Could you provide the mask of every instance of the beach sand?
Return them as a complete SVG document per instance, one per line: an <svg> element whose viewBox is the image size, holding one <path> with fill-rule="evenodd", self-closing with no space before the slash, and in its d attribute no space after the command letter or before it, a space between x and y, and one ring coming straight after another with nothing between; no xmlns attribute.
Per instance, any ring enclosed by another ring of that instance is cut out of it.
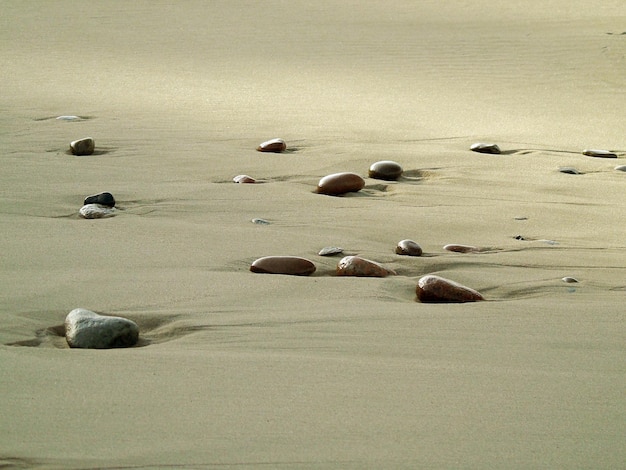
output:
<svg viewBox="0 0 626 470"><path fill-rule="evenodd" d="M0 253L0 468L621 468L626 460L626 240L626 174L613 168L626 162L626 11L622 1L552 0L547 2L325 1L58 2L3 1L0 19L0 159ZM140 326L140 347L105 350L68 349L61 326L67 314L76 307L131 319ZM368 166L379 160L396 160L406 171L398 182L367 179L364 190L341 197L314 194L318 180L329 173L348 171L367 177ZM437 274L478 290L488 301L463 304L417 303L414 288L424 274ZM336 246L394 269L399 275L382 278L335 277L337 258L316 255L324 246ZM317 271L310 277L250 273L253 260L270 255L302 256L316 263ZM109 190L117 198L118 216L86 221L77 215L85 196ZM79 158L68 153L69 141L89 136L95 138L96 154ZM396 242L409 238L423 246L421 258L395 255ZM287 141L286 153L257 153L257 144L277 136ZM450 242L490 248L486 252L461 254L442 250ZM474 142L497 142L501 156L470 152ZM582 156L586 148L613 150L617 160ZM232 178L243 173L264 181L260 184L233 184ZM56 120L61 114L82 116L78 122ZM558 172L564 166L576 167L580 176ZM266 219L270 225L252 224L252 218Z"/></svg>

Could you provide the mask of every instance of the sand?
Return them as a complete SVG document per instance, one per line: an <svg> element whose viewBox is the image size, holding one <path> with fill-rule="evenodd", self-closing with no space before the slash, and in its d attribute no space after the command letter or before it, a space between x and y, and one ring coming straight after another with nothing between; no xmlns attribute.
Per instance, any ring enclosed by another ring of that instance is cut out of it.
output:
<svg viewBox="0 0 626 470"><path fill-rule="evenodd" d="M43 2L3 1L0 19L0 159L0 253L0 464L1 468L620 468L626 460L626 327L625 174L613 168L625 162L626 11L622 1L554 0L547 2L327 1ZM140 347L111 350L69 350L59 326L76 307L129 318L141 326ZM370 164L388 159L402 164L406 177L396 182L369 179L362 191L341 198L314 194L316 183L326 174L349 171L366 177ZM434 273L478 290L489 300L470 304L423 304L415 301L417 279ZM397 271L399 275L375 279L334 277L337 258L316 255L324 246L338 246ZM317 270L311 277L253 274L248 268L256 258L272 255L302 256L316 262ZM85 196L104 191L114 194L120 214L108 219L84 220L77 216ZM93 136L97 153L80 158L67 153L70 140ZM409 238L423 246L423 257L396 256L396 242ZM255 147L271 138L284 138L289 150L280 154L259 153ZM497 142L504 154L491 156L468 151L473 142ZM449 242L490 248L480 253L451 253L442 249ZM582 156L587 148L615 151L617 160ZM233 184L233 176L246 173L264 184ZM79 123L55 120L60 115L81 115ZM563 166L576 167L581 175L559 173ZM252 218L266 219L270 225L252 224Z"/></svg>

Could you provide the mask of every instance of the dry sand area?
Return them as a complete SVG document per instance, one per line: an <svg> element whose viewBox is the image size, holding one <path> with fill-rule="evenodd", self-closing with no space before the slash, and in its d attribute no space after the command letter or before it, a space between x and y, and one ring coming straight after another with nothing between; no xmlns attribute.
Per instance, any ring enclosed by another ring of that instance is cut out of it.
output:
<svg viewBox="0 0 626 470"><path fill-rule="evenodd" d="M622 0L472 1L131 1L4 1L0 6L0 228L0 468L354 468L622 468L626 459L626 173L614 168L626 163L626 6ZM59 324L76 307L131 319L140 326L140 344L134 348L102 350L69 349ZM365 177L370 163L390 159L404 166L404 178L390 182L367 178L363 190L340 197L315 194L315 185L326 174L350 170ZM415 301L416 280L431 272L481 291L487 301L462 304L426 304ZM337 258L317 256L320 248L334 245L386 265L399 273L385 278L336 277ZM308 277L251 273L252 261L268 255L298 255L314 261L318 271ZM116 217L87 221L77 215L85 196L109 190L119 202ZM68 153L69 141L89 136L96 140L96 154L80 157ZM410 237L425 250L421 258L395 255L395 243ZM256 145L274 137L286 139L288 150L277 154L256 152ZM470 144L495 141L504 152L491 156L470 151ZM491 248L481 253L453 253L442 250L450 242ZM618 158L595 158L581 154L585 148L612 150ZM263 184L233 184L237 174L250 174ZM80 122L57 121L60 115L81 115ZM559 173L559 167L574 167L582 174Z"/></svg>

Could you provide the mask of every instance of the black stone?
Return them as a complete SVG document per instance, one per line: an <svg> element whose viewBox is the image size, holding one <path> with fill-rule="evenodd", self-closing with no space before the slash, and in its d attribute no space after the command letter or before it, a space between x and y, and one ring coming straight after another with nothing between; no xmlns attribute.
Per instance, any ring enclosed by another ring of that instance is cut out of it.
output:
<svg viewBox="0 0 626 470"><path fill-rule="evenodd" d="M109 207L114 207L116 202L112 194L108 192L104 192L96 195L87 196L84 201L84 205L91 204L98 204Z"/></svg>

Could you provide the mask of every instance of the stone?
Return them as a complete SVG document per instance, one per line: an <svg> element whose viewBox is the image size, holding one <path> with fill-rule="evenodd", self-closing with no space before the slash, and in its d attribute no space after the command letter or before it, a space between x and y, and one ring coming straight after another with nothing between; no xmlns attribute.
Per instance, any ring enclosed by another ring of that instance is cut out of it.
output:
<svg viewBox="0 0 626 470"><path fill-rule="evenodd" d="M435 275L426 275L419 279L416 289L417 297L420 302L428 303L432 302L451 303L459 303L479 301L485 300L483 296L475 290L448 279Z"/></svg>
<svg viewBox="0 0 626 470"><path fill-rule="evenodd" d="M325 247L321 249L318 253L318 255L323 256L332 256L343 253L343 248L338 247L334 247L328 246L330 247Z"/></svg>
<svg viewBox="0 0 626 470"><path fill-rule="evenodd" d="M336 270L336 274L339 276L373 277L385 277L389 275L395 275L396 272L383 266L379 263L356 256L346 256L339 261Z"/></svg>
<svg viewBox="0 0 626 470"><path fill-rule="evenodd" d="M254 218L250 221L252 221L252 223L259 225L269 225L270 223L270 222L264 219L258 218Z"/></svg>
<svg viewBox="0 0 626 470"><path fill-rule="evenodd" d="M250 271L256 273L279 274L303 276L308 276L315 272L316 268L315 264L311 261L307 259L293 256L267 256L255 260L250 267Z"/></svg>
<svg viewBox="0 0 626 470"><path fill-rule="evenodd" d="M93 138L89 137L73 141L70 144L70 148L71 152L75 155L80 156L90 155L94 153L95 149L95 143Z"/></svg>
<svg viewBox="0 0 626 470"><path fill-rule="evenodd" d="M364 187L365 183L364 179L355 173L347 172L340 173L336 173L323 177L319 182L317 188L317 193L336 196L351 192L358 192Z"/></svg>
<svg viewBox="0 0 626 470"><path fill-rule="evenodd" d="M616 154L607 150L593 149L585 149L582 153L584 154L583 155L600 158L617 158Z"/></svg>
<svg viewBox="0 0 626 470"><path fill-rule="evenodd" d="M120 317L100 315L91 311L82 308L78 308L71 311L67 316L65 320L65 332L66 340L70 347L75 348L102 349L128 347L134 346L138 342L139 334L139 329L136 323L130 320Z"/></svg>
<svg viewBox="0 0 626 470"><path fill-rule="evenodd" d="M398 242L396 249L396 254L410 256L422 256L423 251L419 244L411 240L408 239Z"/></svg>
<svg viewBox="0 0 626 470"><path fill-rule="evenodd" d="M582 174L580 171L573 167L560 167L558 170L559 172L567 174L579 175Z"/></svg>
<svg viewBox="0 0 626 470"><path fill-rule="evenodd" d="M233 178L234 183L239 183L244 184L246 183L250 184L257 183L255 179L247 175L238 175Z"/></svg>
<svg viewBox="0 0 626 470"><path fill-rule="evenodd" d="M370 166L368 174L370 178L392 181L397 180L401 176L403 172L403 168L397 163L393 161L380 161L375 163Z"/></svg>
<svg viewBox="0 0 626 470"><path fill-rule="evenodd" d="M79 214L82 218L89 219L96 219L107 218L115 216L116 212L115 208L109 207L103 205L97 204L86 204L79 210Z"/></svg>
<svg viewBox="0 0 626 470"><path fill-rule="evenodd" d="M275 138L277 139L272 139L262 143L257 147L257 151L264 152L270 152L279 153L285 151L287 146L283 139Z"/></svg>
<svg viewBox="0 0 626 470"><path fill-rule="evenodd" d="M60 116L56 117L56 120L67 121L79 121L83 120L81 117L73 115L62 115L64 116Z"/></svg>
<svg viewBox="0 0 626 470"><path fill-rule="evenodd" d="M480 143L475 143L470 146L470 150L481 153L494 154L500 154L501 151L498 145L493 143L484 143L478 142Z"/></svg>
<svg viewBox="0 0 626 470"><path fill-rule="evenodd" d="M95 195L87 196L84 200L84 205L94 204L98 204L102 206L110 207L114 207L116 203L114 198L112 194L108 192L103 192Z"/></svg>
<svg viewBox="0 0 626 470"><path fill-rule="evenodd" d="M444 250L453 252L464 253L471 253L480 252L481 248L475 246L459 244L448 244L443 247Z"/></svg>
<svg viewBox="0 0 626 470"><path fill-rule="evenodd" d="M576 278L567 276L562 278L562 281L566 283L577 283L579 282Z"/></svg>
<svg viewBox="0 0 626 470"><path fill-rule="evenodd" d="M618 171L621 171L626 172L626 165L619 165L614 168L614 169Z"/></svg>

